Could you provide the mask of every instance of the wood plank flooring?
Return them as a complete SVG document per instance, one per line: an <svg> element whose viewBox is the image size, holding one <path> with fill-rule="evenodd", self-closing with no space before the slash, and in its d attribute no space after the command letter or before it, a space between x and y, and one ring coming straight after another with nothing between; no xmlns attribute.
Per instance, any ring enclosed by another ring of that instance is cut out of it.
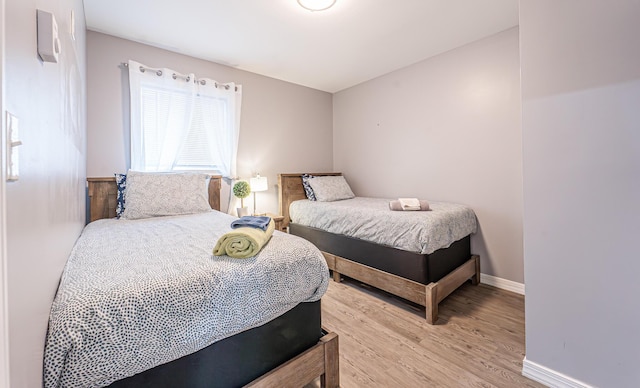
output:
<svg viewBox="0 0 640 388"><path fill-rule="evenodd" d="M432 326L425 322L425 308L350 279L346 279L343 283L330 282L329 289L322 301L322 326L339 334L341 387L544 387L522 376L521 371L524 354L524 296L484 285L476 286L467 283L440 303L438 324Z"/></svg>

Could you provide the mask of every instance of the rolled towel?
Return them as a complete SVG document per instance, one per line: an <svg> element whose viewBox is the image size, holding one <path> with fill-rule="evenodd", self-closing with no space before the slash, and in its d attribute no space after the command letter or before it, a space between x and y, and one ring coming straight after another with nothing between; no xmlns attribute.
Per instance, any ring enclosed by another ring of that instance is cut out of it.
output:
<svg viewBox="0 0 640 388"><path fill-rule="evenodd" d="M403 208L399 200L393 200L389 202L389 206L390 210L395 211L399 211L408 210L410 209L403 209ZM430 209L428 201L424 200L419 200L419 209L415 209L417 210L424 211L429 211Z"/></svg>
<svg viewBox="0 0 640 388"><path fill-rule="evenodd" d="M418 199L416 198L400 198L398 199L404 211L405 210L420 210L420 204Z"/></svg>
<svg viewBox="0 0 640 388"><path fill-rule="evenodd" d="M275 223L271 219L266 231L252 227L240 227L230 232L224 234L217 242L213 250L213 255L218 256L226 255L235 258L248 258L257 255L260 251L269 241L275 229Z"/></svg>
<svg viewBox="0 0 640 388"><path fill-rule="evenodd" d="M267 216L245 216L236 220L231 223L231 228L236 229L242 227L251 227L259 229L266 231L271 220L271 218Z"/></svg>

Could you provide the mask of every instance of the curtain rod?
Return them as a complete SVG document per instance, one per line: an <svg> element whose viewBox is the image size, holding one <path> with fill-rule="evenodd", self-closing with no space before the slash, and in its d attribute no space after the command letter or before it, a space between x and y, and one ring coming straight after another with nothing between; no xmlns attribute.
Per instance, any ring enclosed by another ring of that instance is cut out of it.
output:
<svg viewBox="0 0 640 388"><path fill-rule="evenodd" d="M148 70L155 71L157 76L162 76L163 73L162 70L141 66L139 68L142 73ZM172 78L174 79L181 78L185 79L186 82L190 82L190 76L186 76L177 73L173 73ZM218 88L219 87L223 87L227 90L231 87L228 85L221 85L214 81L214 87ZM194 79L194 82L198 82L202 85L206 85L206 80L202 79L200 80ZM121 65L128 69L129 65L127 62L121 62ZM235 87L235 92L239 88Z"/></svg>

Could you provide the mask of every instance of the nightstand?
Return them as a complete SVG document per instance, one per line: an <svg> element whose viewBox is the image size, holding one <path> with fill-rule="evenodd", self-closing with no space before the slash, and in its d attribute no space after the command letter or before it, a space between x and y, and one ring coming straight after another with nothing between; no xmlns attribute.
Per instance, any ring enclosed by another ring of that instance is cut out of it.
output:
<svg viewBox="0 0 640 388"><path fill-rule="evenodd" d="M271 213L266 213L267 216L271 217L275 224L275 229L281 231L286 232L286 231L283 227L284 216Z"/></svg>

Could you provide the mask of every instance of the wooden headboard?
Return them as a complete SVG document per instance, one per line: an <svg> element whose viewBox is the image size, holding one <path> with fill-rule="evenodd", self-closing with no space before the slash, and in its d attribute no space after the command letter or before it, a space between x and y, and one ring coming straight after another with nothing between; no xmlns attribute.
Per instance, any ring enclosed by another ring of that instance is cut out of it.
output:
<svg viewBox="0 0 640 388"><path fill-rule="evenodd" d="M306 199L306 195L302 183L302 173L287 173L285 174L278 174L279 213L280 215L284 216L282 227L286 228L290 222L289 207L292 202L297 200ZM339 172L335 172L333 173L308 173L309 175L318 176L339 176L343 174Z"/></svg>
<svg viewBox="0 0 640 388"><path fill-rule="evenodd" d="M106 218L113 218L116 216L117 196L117 189L115 177L103 177L99 178L87 178L88 186L90 221ZM209 195L209 203L212 209L220 210L220 197L221 181L222 177L218 175L211 175L208 189Z"/></svg>

